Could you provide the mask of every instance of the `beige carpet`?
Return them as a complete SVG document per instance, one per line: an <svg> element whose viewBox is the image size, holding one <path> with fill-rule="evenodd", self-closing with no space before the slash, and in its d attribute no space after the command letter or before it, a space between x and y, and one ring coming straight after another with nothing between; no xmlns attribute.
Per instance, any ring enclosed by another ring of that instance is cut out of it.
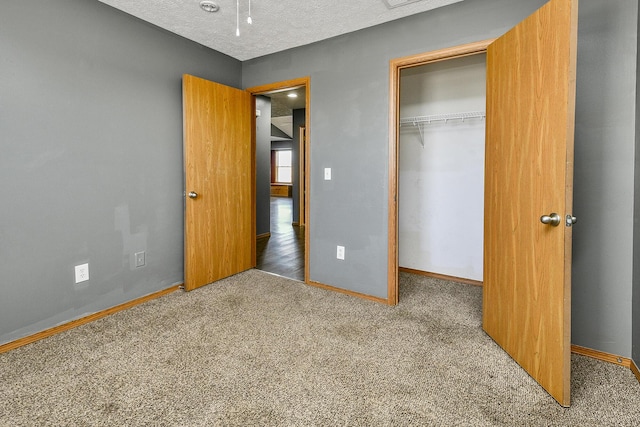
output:
<svg viewBox="0 0 640 427"><path fill-rule="evenodd" d="M569 410L561 407L481 331L481 288L403 274L401 278L401 304L391 307L323 290L258 271L252 270L190 293L179 292L10 352L0 355L0 426L498 426L636 426L640 424L640 385L628 369L578 356L573 357L572 391L573 403Z"/></svg>

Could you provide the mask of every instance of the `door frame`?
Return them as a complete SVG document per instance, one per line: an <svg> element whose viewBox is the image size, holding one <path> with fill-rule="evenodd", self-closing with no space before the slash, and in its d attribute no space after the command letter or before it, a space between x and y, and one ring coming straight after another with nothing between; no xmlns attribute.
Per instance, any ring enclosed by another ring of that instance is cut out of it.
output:
<svg viewBox="0 0 640 427"><path fill-rule="evenodd" d="M249 92L255 101L255 96L303 87L305 88L305 126L306 138L305 138L307 150L305 150L306 163L307 169L304 175L304 182L299 182L300 188L304 185L304 189L306 196L304 199L304 208L299 210L304 212L304 236L305 240L304 269L304 282L309 284L309 257L310 235L309 219L310 193L309 151L310 133L310 76L283 81L247 88L245 90ZM252 129L253 139L253 146L255 151L256 140L255 135L255 124ZM254 157L253 172L255 178L256 174L256 163Z"/></svg>
<svg viewBox="0 0 640 427"><path fill-rule="evenodd" d="M400 74L401 70L446 60L454 59L473 55L486 53L488 46L496 39L489 39L481 41L437 50L390 60L389 101L389 187L388 212L388 280L387 304L392 305L398 304L399 298L399 271L398 248L398 189L399 131Z"/></svg>
<svg viewBox="0 0 640 427"><path fill-rule="evenodd" d="M308 150L308 145L306 135L306 122L304 126L300 126L298 130L299 134L299 179L300 183L306 183L306 176L308 168L308 158L307 154ZM306 184L304 185L299 185L299 213L298 226L306 226Z"/></svg>

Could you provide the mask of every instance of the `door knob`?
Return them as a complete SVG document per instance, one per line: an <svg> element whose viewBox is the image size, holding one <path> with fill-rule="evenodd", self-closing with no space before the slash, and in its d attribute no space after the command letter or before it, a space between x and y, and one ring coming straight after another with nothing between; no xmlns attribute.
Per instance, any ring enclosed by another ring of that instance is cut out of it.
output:
<svg viewBox="0 0 640 427"><path fill-rule="evenodd" d="M552 213L549 215L544 215L540 217L540 221L544 224L547 224L555 227L559 225L561 221L561 216L556 213Z"/></svg>
<svg viewBox="0 0 640 427"><path fill-rule="evenodd" d="M199 196L198 195L196 192L192 191L188 193L188 197L194 199L195 199Z"/></svg>

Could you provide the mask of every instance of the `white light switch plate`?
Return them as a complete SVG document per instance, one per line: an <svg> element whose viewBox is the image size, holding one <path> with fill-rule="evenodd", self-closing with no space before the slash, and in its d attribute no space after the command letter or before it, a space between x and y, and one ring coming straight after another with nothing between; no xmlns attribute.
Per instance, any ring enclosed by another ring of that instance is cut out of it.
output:
<svg viewBox="0 0 640 427"><path fill-rule="evenodd" d="M324 179L327 180L331 180L331 168L324 168Z"/></svg>

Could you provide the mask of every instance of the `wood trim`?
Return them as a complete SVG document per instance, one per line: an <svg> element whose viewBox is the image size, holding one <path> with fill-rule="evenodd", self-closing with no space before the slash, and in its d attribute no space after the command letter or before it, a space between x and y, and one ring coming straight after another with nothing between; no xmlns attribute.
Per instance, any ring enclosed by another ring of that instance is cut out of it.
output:
<svg viewBox="0 0 640 427"><path fill-rule="evenodd" d="M306 89L305 94L306 98L305 113L305 177L304 181L305 191L304 221L305 231L305 258L304 279L305 283L309 283L310 279L309 269L310 263L310 209L310 201L311 197L310 184L311 169L310 156L310 132L309 128L310 124L310 81L308 81L305 87Z"/></svg>
<svg viewBox="0 0 640 427"><path fill-rule="evenodd" d="M306 216L305 209L306 201L304 203L306 191L305 185L306 181L306 172L307 168L306 159L306 152L307 148L305 132L305 126L299 126L299 134L298 132L299 140L298 156L299 170L299 187L298 191L299 205L299 210L298 225L304 225Z"/></svg>
<svg viewBox="0 0 640 427"><path fill-rule="evenodd" d="M451 276L441 274L412 269L404 267L399 267L399 271L402 272L408 273L439 279L461 283L466 284L477 286L483 286L483 282L470 279Z"/></svg>
<svg viewBox="0 0 640 427"><path fill-rule="evenodd" d="M276 182L276 151L271 149L270 154L270 183L272 184Z"/></svg>
<svg viewBox="0 0 640 427"><path fill-rule="evenodd" d="M310 83L310 79L309 75L304 77L298 78L272 83L252 87L245 89L254 95L258 95L283 90L287 90L301 87L306 86Z"/></svg>
<svg viewBox="0 0 640 427"><path fill-rule="evenodd" d="M640 370L634 360L608 353L576 345L571 345L571 351L572 353L592 358L598 360L629 368L640 383Z"/></svg>
<svg viewBox="0 0 640 427"><path fill-rule="evenodd" d="M246 90L255 96L272 92L301 87L305 86L305 136L307 147L305 155L307 156L307 169L304 182L306 194L304 211L305 211L305 241L304 283L310 284L309 276L310 232L309 222L310 220L310 200L311 196L310 187L310 182L311 168L309 160L309 150L311 138L310 123L310 76L297 78L274 83L251 87Z"/></svg>
<svg viewBox="0 0 640 427"><path fill-rule="evenodd" d="M271 235L270 231L256 236L256 240L267 238L269 238Z"/></svg>
<svg viewBox="0 0 640 427"><path fill-rule="evenodd" d="M398 203L397 199L398 189L399 112L400 80L400 69L414 67L445 60L485 53L488 47L496 39L488 39L480 41L395 59L390 61L389 76L389 165L388 224L388 280L388 303L394 305L398 303L399 295L398 270Z"/></svg>
<svg viewBox="0 0 640 427"><path fill-rule="evenodd" d="M631 360L631 365L630 367L635 376L638 380L640 383L640 370L635 362L636 361Z"/></svg>
<svg viewBox="0 0 640 427"><path fill-rule="evenodd" d="M387 299L390 305L395 305L399 303L398 240L398 202L397 198L398 190L398 176L399 124L400 67L395 60L390 61L389 110L389 146L388 150L389 164L389 172L388 217L388 258Z"/></svg>
<svg viewBox="0 0 640 427"><path fill-rule="evenodd" d="M493 38L476 42L455 46L433 51L413 55L395 59L391 61L393 65L399 69L408 68L450 59L485 53L489 45L497 39Z"/></svg>
<svg viewBox="0 0 640 427"><path fill-rule="evenodd" d="M389 304L387 300L382 298L377 297L361 293L347 290L328 285L313 281L308 281L307 284L311 286L327 290L332 291L351 296L372 301L386 304L391 305L395 304Z"/></svg>
<svg viewBox="0 0 640 427"><path fill-rule="evenodd" d="M571 345L571 351L572 353L585 356L602 361L626 367L631 368L632 363L631 359L600 351L576 345Z"/></svg>
<svg viewBox="0 0 640 427"><path fill-rule="evenodd" d="M256 180L257 174L257 155L256 132L256 100L255 96L250 96L251 110L251 155L251 172L250 170L251 188L250 200L251 208L251 231L250 231L252 238L251 246L250 263L251 267L255 267L257 264L257 247L256 243L257 223L256 225L257 217L257 184Z"/></svg>
<svg viewBox="0 0 640 427"><path fill-rule="evenodd" d="M21 338L11 342L0 345L0 354L4 353L37 341L91 322L113 314L133 307L149 301L169 294L180 289L183 285L179 284L171 287L127 302L113 307L51 328L26 337Z"/></svg>

